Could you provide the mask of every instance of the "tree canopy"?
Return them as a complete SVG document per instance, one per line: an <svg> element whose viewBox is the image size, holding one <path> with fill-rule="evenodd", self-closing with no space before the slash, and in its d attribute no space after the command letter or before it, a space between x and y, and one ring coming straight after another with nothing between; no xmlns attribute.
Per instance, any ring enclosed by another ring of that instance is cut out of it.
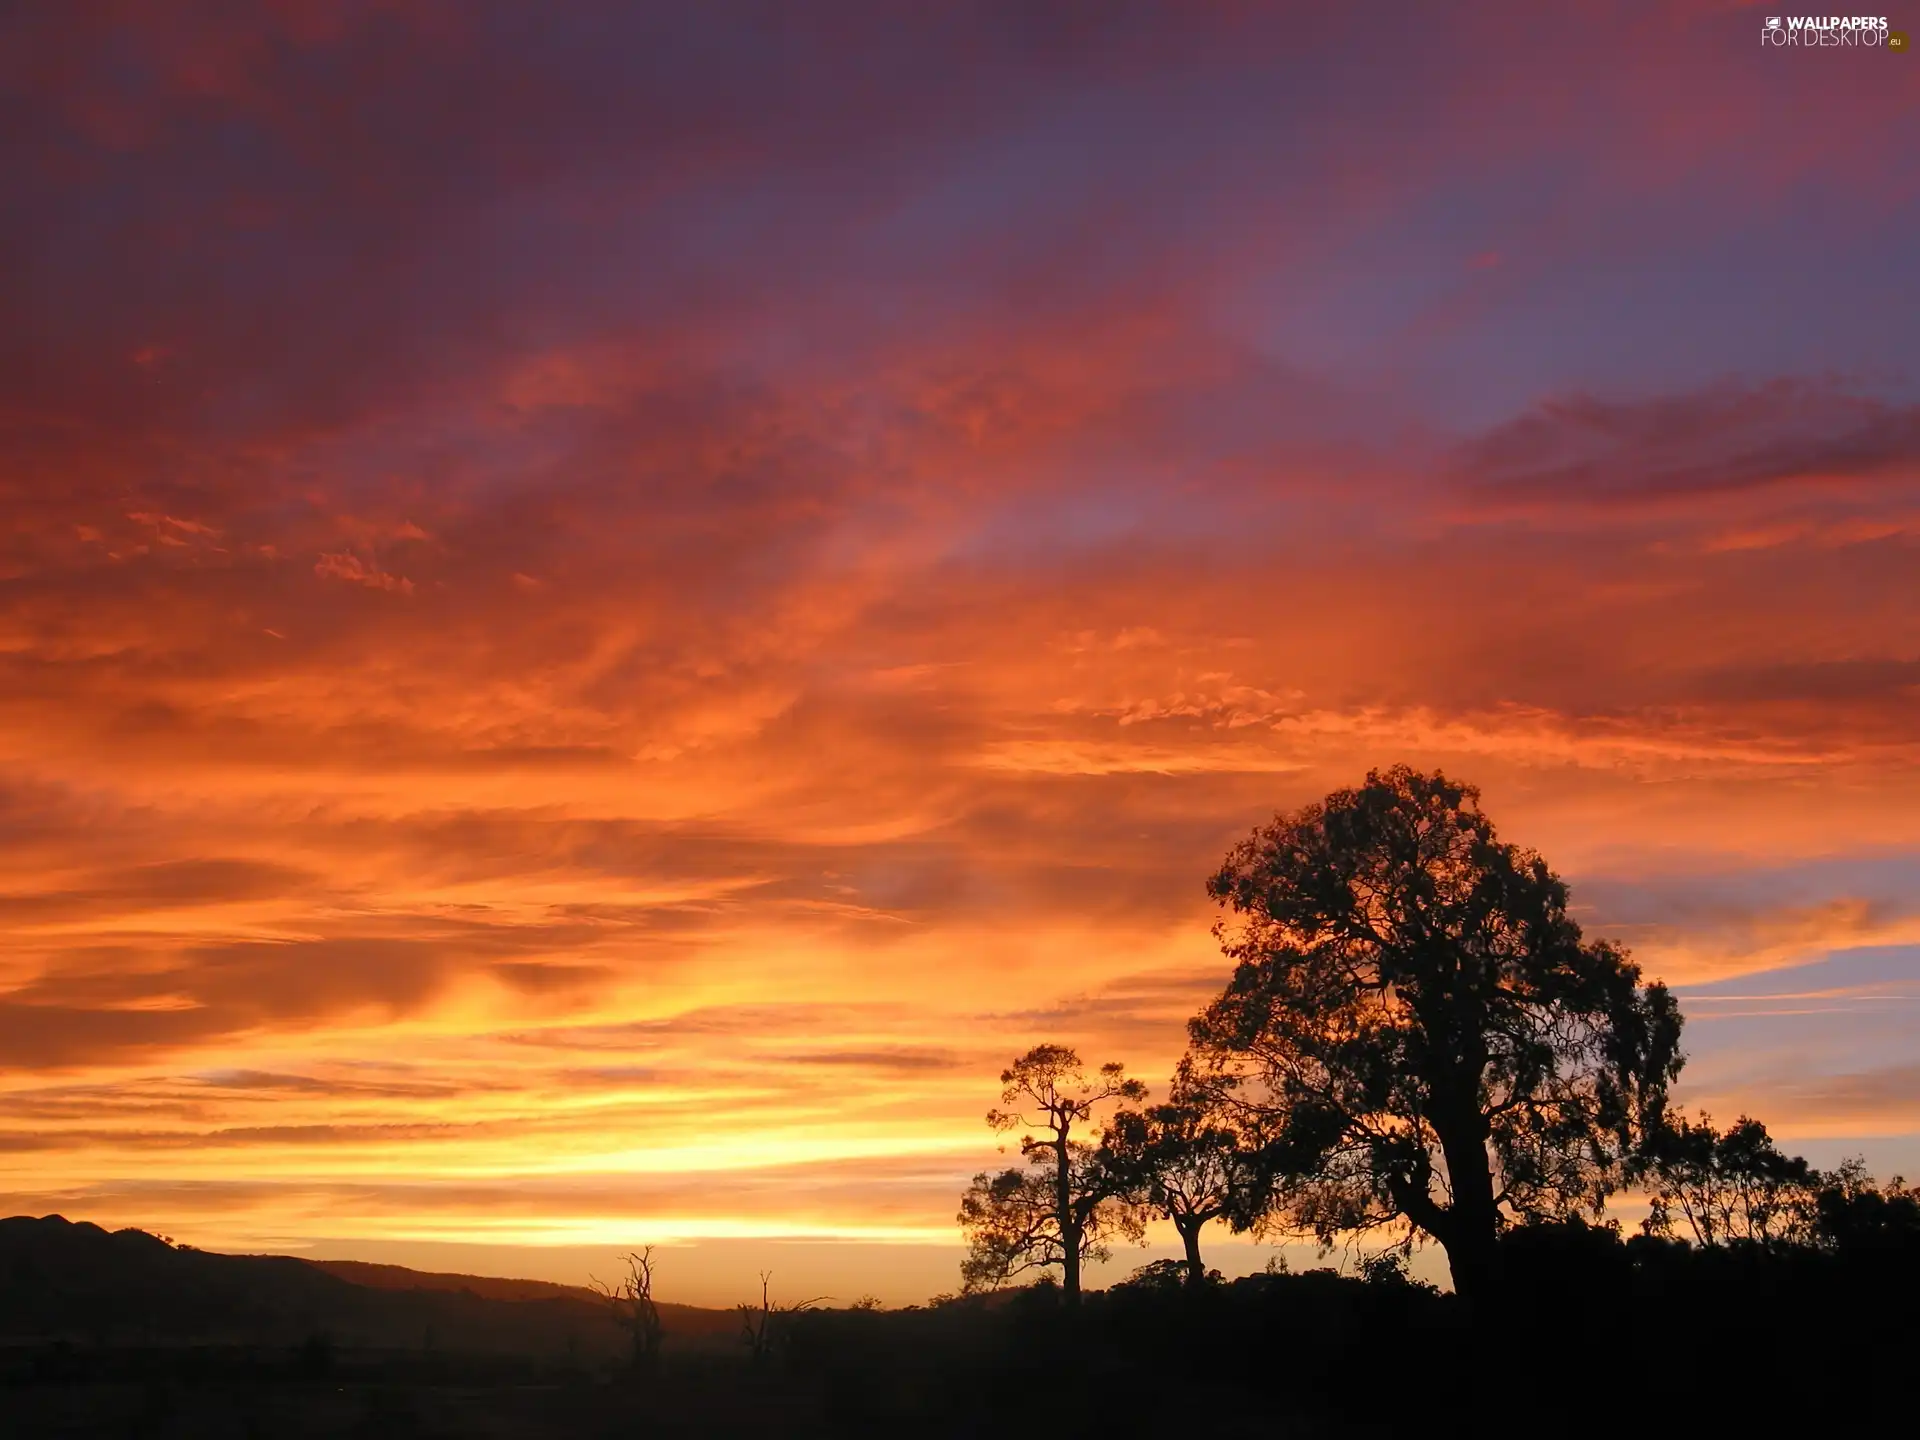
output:
<svg viewBox="0 0 1920 1440"><path fill-rule="evenodd" d="M1640 1153L1640 1168L1649 1182L1649 1214L1642 1228L1649 1234L1674 1237L1684 1227L1694 1242L1704 1246L1805 1241L1816 1229L1818 1188L1827 1180L1804 1159L1780 1152L1762 1123L1744 1115L1723 1133L1703 1113L1697 1122L1674 1116L1648 1132Z"/></svg>
<svg viewBox="0 0 1920 1440"><path fill-rule="evenodd" d="M1175 1097L1165 1104L1117 1112L1108 1128L1099 1157L1128 1199L1168 1219L1183 1243L1187 1284L1205 1284L1206 1274L1199 1239L1206 1224L1217 1219L1253 1220L1255 1176L1227 1115L1205 1093L1185 1093L1176 1084Z"/></svg>
<svg viewBox="0 0 1920 1440"><path fill-rule="evenodd" d="M1681 1066L1679 1010L1663 985L1647 984L1620 948L1586 940L1568 912L1568 889L1537 854L1500 840L1471 786L1401 766L1275 820L1235 847L1207 888L1238 922L1215 930L1236 969L1224 991L1190 1024L1195 1074L1241 1117L1271 1173L1287 1175L1286 1219L1328 1243L1337 1235L1395 1226L1409 1243L1423 1233L1446 1247L1457 1291L1471 1296L1490 1282L1499 1230L1509 1222L1596 1212L1619 1183L1639 1135L1665 1111L1667 1087Z"/></svg>

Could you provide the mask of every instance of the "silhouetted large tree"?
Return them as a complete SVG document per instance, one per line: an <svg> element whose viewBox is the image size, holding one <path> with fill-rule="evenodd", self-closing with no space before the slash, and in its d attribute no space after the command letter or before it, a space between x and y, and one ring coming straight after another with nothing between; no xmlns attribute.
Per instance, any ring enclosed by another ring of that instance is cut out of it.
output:
<svg viewBox="0 0 1920 1440"><path fill-rule="evenodd" d="M1491 1283L1498 1233L1507 1222L1596 1211L1622 1178L1624 1160L1646 1124L1664 1113L1667 1084L1680 1068L1678 1009L1663 985L1642 985L1639 969L1607 942L1585 942L1567 911L1567 888L1538 855L1499 841L1472 787L1400 766L1264 826L1234 849L1207 888L1242 921L1215 930L1238 968L1223 994L1191 1023L1195 1065L1259 1137L1268 1166L1291 1177L1284 1218L1330 1243L1337 1234L1408 1224L1446 1247L1457 1291L1470 1297Z"/></svg>
<svg viewBox="0 0 1920 1440"><path fill-rule="evenodd" d="M970 1246L961 1270L966 1290L989 1289L1026 1270L1059 1266L1068 1304L1078 1304L1082 1260L1098 1257L1101 1238L1117 1229L1133 1229L1137 1221L1117 1202L1117 1183L1100 1160L1094 1145L1075 1136L1086 1133L1099 1106L1118 1100L1144 1101L1146 1086L1125 1076L1123 1065L1111 1062L1089 1077L1077 1053L1066 1047L1044 1043L1028 1051L1001 1075L1003 1106L987 1113L988 1123L998 1131L1026 1130L1019 1143L1026 1165L976 1177L964 1197L958 1219Z"/></svg>

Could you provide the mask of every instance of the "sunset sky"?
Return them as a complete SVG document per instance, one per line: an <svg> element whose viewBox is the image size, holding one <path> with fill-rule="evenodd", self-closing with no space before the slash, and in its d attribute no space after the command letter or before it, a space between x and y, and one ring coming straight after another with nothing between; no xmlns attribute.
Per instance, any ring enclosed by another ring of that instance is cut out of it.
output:
<svg viewBox="0 0 1920 1440"><path fill-rule="evenodd" d="M577 1280L619 1247L672 1242L661 1298L730 1302L768 1265L819 1292L913 1300L958 1285L957 1195L998 1153L982 1117L1013 1054L1054 1039L1165 1085L1189 1016L1225 979L1202 882L1248 827L1398 760L1476 781L1505 837L1539 848L1572 885L1579 917L1680 990L1691 1060L1679 1094L1725 1120L1748 1110L1812 1160L1920 1171L1920 58L1878 50L1764 51L1754 5L351 4L11 5L0 34L0 1209L152 1228L208 1248L348 1255Z"/></svg>

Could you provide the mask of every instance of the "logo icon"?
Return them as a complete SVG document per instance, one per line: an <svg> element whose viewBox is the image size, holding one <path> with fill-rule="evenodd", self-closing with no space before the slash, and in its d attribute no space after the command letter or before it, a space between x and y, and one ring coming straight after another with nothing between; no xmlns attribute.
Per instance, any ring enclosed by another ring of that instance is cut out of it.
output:
<svg viewBox="0 0 1920 1440"><path fill-rule="evenodd" d="M1908 36L1905 32L1889 31L1886 40L1886 49L1903 51L1909 48L1910 41Z"/></svg>
<svg viewBox="0 0 1920 1440"><path fill-rule="evenodd" d="M1766 28L1772 30L1777 30L1781 24L1781 17L1769 17L1766 21Z"/></svg>

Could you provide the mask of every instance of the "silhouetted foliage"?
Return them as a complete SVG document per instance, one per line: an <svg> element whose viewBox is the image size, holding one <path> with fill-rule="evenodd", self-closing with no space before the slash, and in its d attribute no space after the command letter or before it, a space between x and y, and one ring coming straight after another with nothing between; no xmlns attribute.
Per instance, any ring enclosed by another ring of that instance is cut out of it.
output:
<svg viewBox="0 0 1920 1440"><path fill-rule="evenodd" d="M1491 1282L1499 1232L1510 1223L1599 1211L1648 1122L1665 1113L1667 1084L1679 1070L1680 1013L1663 985L1646 985L1621 950L1585 940L1567 912L1567 888L1538 855L1499 840L1472 787L1400 766L1273 822L1236 847L1207 888L1242 924L1215 929L1237 969L1225 990L1191 1025L1195 1074L1235 1110L1274 1173L1293 1177L1276 1217L1328 1242L1385 1225L1433 1237L1446 1248L1457 1290L1471 1296Z"/></svg>
<svg viewBox="0 0 1920 1440"><path fill-rule="evenodd" d="M1361 1278L1370 1284L1384 1286L1406 1286L1430 1290L1434 1288L1426 1282L1414 1279L1409 1269L1408 1257L1403 1251L1395 1249L1366 1256L1359 1265Z"/></svg>
<svg viewBox="0 0 1920 1440"><path fill-rule="evenodd" d="M1187 1259L1157 1259L1139 1267L1111 1288L1117 1292L1145 1291L1158 1293L1191 1288L1197 1283L1192 1279L1190 1263ZM1200 1283L1218 1282L1221 1278L1218 1271L1203 1273Z"/></svg>
<svg viewBox="0 0 1920 1440"><path fill-rule="evenodd" d="M1119 1195L1171 1221L1183 1244L1187 1282L1198 1287L1208 1276L1200 1250L1200 1234L1209 1221L1248 1211L1256 1175L1225 1112L1204 1093L1185 1093L1176 1085L1175 1100L1140 1111L1120 1110L1108 1126L1099 1159L1113 1177Z"/></svg>
<svg viewBox="0 0 1920 1440"><path fill-rule="evenodd" d="M966 1293L998 1287L1022 1272L1058 1267L1066 1303L1078 1304L1083 1261L1107 1257L1102 1241L1112 1233L1139 1234L1140 1216L1120 1199L1120 1184L1089 1141L1075 1138L1103 1105L1116 1101L1143 1101L1147 1092L1143 1083L1126 1077L1123 1064L1109 1063L1090 1076L1073 1049L1044 1043L1028 1051L1001 1075L1003 1107L988 1112L987 1121L996 1131L1027 1130L1019 1142L1024 1164L995 1174L979 1173L963 1197L958 1219L970 1247L961 1269Z"/></svg>
<svg viewBox="0 0 1920 1440"><path fill-rule="evenodd" d="M1642 1227L1647 1234L1672 1238L1683 1224L1694 1243L1711 1246L1738 1243L1773 1244L1811 1240L1817 1223L1815 1197L1823 1179L1805 1160L1780 1153L1762 1123L1742 1115L1726 1132L1718 1131L1704 1113L1696 1123L1672 1116L1646 1133L1636 1168L1648 1180L1650 1212Z"/></svg>
<svg viewBox="0 0 1920 1440"><path fill-rule="evenodd" d="M1882 1187L1868 1174L1859 1158L1844 1162L1837 1170L1821 1176L1814 1202L1813 1230L1817 1243L1830 1250L1849 1257L1898 1256L1920 1263L1920 1192L1896 1175Z"/></svg>

